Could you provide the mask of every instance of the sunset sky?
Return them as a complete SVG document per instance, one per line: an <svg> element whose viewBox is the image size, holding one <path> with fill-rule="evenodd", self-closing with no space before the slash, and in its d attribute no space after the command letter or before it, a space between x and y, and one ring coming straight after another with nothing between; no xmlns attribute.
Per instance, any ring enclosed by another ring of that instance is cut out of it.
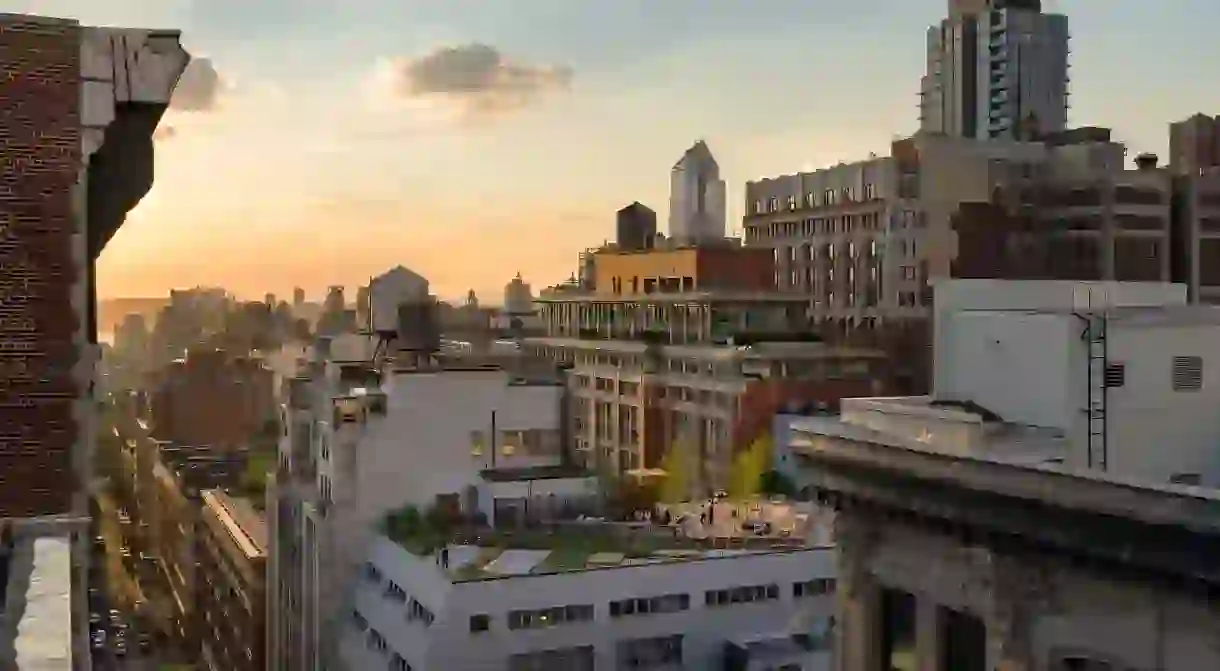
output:
<svg viewBox="0 0 1220 671"><path fill-rule="evenodd" d="M216 283L252 299L269 290L285 297L296 284L318 298L329 284L355 285L400 262L430 277L439 296L456 297L473 287L489 302L499 301L504 283L520 270L537 288L567 278L579 251L612 235L614 210L638 198L665 218L669 167L696 138L707 139L729 186L730 228L738 228L745 180L887 153L891 136L915 130L918 85L924 62L924 30L945 13L945 0L206 0L0 0L0 10L74 17L91 24L182 29L186 48L199 59L178 104L163 120L155 187L103 254L99 272L102 296L157 296L174 287ZM1072 23L1072 124L1111 125L1133 150L1165 152L1168 122L1198 111L1220 113L1220 44L1213 37L1220 10L1216 0L1062 0L1043 4L1069 13Z"/></svg>

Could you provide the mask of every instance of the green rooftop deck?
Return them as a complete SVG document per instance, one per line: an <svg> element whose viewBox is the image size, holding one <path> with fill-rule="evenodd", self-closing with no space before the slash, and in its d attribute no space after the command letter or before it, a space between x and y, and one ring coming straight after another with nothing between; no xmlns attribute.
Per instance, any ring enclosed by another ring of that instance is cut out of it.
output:
<svg viewBox="0 0 1220 671"><path fill-rule="evenodd" d="M386 536L414 555L433 557L444 548L451 547L449 577L456 582L528 575L542 575L658 563L681 562L725 556L726 551L763 552L797 551L814 548L804 538L744 537L696 539L679 535L670 527L655 525L566 522L539 528L508 530L462 525L446 525L434 515L422 515L410 507L388 517L383 529ZM512 563L517 570L501 570L496 562Z"/></svg>

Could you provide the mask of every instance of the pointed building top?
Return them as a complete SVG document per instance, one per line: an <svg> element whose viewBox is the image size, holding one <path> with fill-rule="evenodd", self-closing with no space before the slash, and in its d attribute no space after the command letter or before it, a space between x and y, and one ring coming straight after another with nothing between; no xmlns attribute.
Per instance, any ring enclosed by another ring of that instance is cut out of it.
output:
<svg viewBox="0 0 1220 671"><path fill-rule="evenodd" d="M685 168L693 164L709 164L718 168L718 165L708 145L703 139L699 139L685 152L680 160L674 165L673 169L677 170Z"/></svg>

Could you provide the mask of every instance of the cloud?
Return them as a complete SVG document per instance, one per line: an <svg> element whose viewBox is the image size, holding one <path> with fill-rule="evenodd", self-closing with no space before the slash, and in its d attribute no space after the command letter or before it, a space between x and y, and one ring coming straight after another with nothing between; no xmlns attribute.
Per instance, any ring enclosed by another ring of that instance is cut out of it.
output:
<svg viewBox="0 0 1220 671"><path fill-rule="evenodd" d="M394 59L390 64L389 79L391 91L397 98L419 102L438 99L456 103L468 113L483 116L521 109L537 101L543 94L568 90L573 77L572 69L564 66L536 65L512 61L494 47L484 44L472 43L458 46L443 47L419 57Z"/></svg>
<svg viewBox="0 0 1220 671"><path fill-rule="evenodd" d="M194 58L190 62L180 78L170 102L170 108L186 112L212 112L219 106L221 97L228 90L228 85L218 72L210 58Z"/></svg>

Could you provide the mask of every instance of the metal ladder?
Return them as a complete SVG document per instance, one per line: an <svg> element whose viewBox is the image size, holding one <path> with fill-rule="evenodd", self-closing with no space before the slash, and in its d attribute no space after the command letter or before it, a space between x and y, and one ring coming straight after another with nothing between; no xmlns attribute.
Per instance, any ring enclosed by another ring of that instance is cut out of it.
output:
<svg viewBox="0 0 1220 671"><path fill-rule="evenodd" d="M1087 404L1085 408L1087 419L1087 466L1106 471L1108 454L1106 405L1108 394L1107 370L1108 366L1107 321L1104 314L1088 314L1082 339L1085 340L1087 352Z"/></svg>

